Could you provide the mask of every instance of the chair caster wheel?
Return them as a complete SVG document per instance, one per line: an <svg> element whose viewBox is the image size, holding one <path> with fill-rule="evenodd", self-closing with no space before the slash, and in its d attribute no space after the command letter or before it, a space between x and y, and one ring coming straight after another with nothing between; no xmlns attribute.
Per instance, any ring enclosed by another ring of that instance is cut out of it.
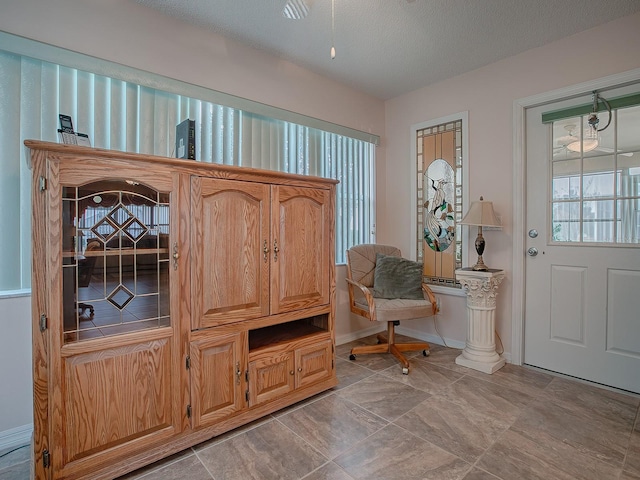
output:
<svg viewBox="0 0 640 480"><path fill-rule="evenodd" d="M350 354L349 357L350 360L354 361L356 359L356 355L354 354Z"/></svg>
<svg viewBox="0 0 640 480"><path fill-rule="evenodd" d="M426 357L430 355L430 350L426 350L426 349L422 351L423 356Z"/></svg>
<svg viewBox="0 0 640 480"><path fill-rule="evenodd" d="M404 375L408 375L409 373L409 368L405 367L403 367L402 370L402 372Z"/></svg>

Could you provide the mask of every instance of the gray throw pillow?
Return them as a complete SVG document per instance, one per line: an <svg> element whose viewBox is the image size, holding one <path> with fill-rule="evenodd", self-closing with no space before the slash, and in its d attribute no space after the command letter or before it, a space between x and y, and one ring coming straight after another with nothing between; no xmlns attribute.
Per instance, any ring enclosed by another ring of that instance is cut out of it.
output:
<svg viewBox="0 0 640 480"><path fill-rule="evenodd" d="M374 275L373 296L379 298L424 299L422 288L422 271L423 267L422 263L413 261L399 257L383 255L378 253L376 256L376 264Z"/></svg>

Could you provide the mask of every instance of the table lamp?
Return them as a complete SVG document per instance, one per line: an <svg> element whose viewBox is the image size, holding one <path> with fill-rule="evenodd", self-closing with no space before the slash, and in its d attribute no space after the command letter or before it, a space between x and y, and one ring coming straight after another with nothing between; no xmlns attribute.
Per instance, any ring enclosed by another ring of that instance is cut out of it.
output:
<svg viewBox="0 0 640 480"><path fill-rule="evenodd" d="M462 225L478 226L478 235L475 242L475 247L478 254L478 259L475 265L473 265L472 270L477 271L487 271L488 267L484 263L482 256L485 248L485 241L483 237L482 230L482 226L499 226L501 225L494 211L492 202L488 201L484 201L482 195L479 201L473 201L470 206L469 210L460 223Z"/></svg>

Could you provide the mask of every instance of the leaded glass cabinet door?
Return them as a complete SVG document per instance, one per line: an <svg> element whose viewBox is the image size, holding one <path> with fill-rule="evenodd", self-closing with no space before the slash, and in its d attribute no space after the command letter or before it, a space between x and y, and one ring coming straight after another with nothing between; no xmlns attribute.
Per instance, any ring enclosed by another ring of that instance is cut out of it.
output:
<svg viewBox="0 0 640 480"><path fill-rule="evenodd" d="M76 158L48 161L48 266L51 284L50 359L50 409L56 413L49 417L50 446L53 478L64 478L86 474L134 451L165 441L181 429L180 388L180 351L177 298L178 272L178 240L174 220L179 217L175 185L179 185L178 176L162 169L152 172L122 163L93 161L89 166Z"/></svg>

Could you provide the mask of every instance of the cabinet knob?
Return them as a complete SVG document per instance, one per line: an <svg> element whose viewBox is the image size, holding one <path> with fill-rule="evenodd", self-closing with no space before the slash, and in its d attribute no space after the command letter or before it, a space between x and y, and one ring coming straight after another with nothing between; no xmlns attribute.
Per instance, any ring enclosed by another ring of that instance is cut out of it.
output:
<svg viewBox="0 0 640 480"><path fill-rule="evenodd" d="M298 372L302 372L302 367L299 367L298 370Z"/></svg>
<svg viewBox="0 0 640 480"><path fill-rule="evenodd" d="M291 376L295 375L295 371L293 370L291 370L290 373L290 375L293 375Z"/></svg>
<svg viewBox="0 0 640 480"><path fill-rule="evenodd" d="M263 254L264 262L267 262L268 260L269 249L268 246L267 241L265 238L263 245Z"/></svg>
<svg viewBox="0 0 640 480"><path fill-rule="evenodd" d="M278 253L280 250L277 243L277 239L275 240L274 241L274 249L273 247L274 255L274 262L277 262L278 254Z"/></svg>

